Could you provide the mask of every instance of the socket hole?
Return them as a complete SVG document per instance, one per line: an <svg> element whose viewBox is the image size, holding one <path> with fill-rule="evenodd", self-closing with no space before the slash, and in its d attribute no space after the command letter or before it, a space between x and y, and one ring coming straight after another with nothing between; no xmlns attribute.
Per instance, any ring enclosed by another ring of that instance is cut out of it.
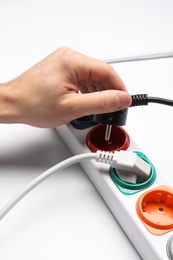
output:
<svg viewBox="0 0 173 260"><path fill-rule="evenodd" d="M162 213L164 210L162 207L159 207L158 211Z"/></svg>

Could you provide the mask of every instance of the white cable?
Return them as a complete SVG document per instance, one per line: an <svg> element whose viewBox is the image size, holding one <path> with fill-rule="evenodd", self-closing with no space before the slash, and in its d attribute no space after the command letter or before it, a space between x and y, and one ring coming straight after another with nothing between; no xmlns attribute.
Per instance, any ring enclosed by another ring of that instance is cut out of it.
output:
<svg viewBox="0 0 173 260"><path fill-rule="evenodd" d="M32 181L21 191L12 198L0 211L0 221L16 204L32 190L42 182L49 177L55 173L55 172L63 170L63 169L81 161L85 159L95 159L97 163L98 162L101 162L107 164L111 164L113 157L113 153L109 152L105 152L98 151L95 153L86 153L73 156L57 164L41 174Z"/></svg>
<svg viewBox="0 0 173 260"><path fill-rule="evenodd" d="M138 175L145 175L149 173L149 167L148 163L144 162L141 158L137 157L137 155L132 152L124 151L114 151L114 153L106 151L98 151L95 153L86 153L73 156L57 164L41 174L32 181L21 191L12 198L0 211L0 220L26 195L38 185L56 172L62 170L67 167L68 167L85 159L95 159L96 162L100 162L106 164L110 164L117 169L125 170L127 173L127 171L136 173Z"/></svg>
<svg viewBox="0 0 173 260"><path fill-rule="evenodd" d="M38 185L50 176L54 174L56 172L62 170L67 167L80 161L86 159L94 159L96 154L94 153L84 153L86 154L82 154L74 156L63 161L57 164L41 174L32 181L20 192L13 197L0 211L0 220L15 206L18 202L32 190Z"/></svg>
<svg viewBox="0 0 173 260"><path fill-rule="evenodd" d="M125 57L114 58L107 60L105 60L103 61L109 64L125 62L131 62L136 61L149 60L156 59L169 58L173 58L173 52L165 52L161 53L155 53L140 55Z"/></svg>

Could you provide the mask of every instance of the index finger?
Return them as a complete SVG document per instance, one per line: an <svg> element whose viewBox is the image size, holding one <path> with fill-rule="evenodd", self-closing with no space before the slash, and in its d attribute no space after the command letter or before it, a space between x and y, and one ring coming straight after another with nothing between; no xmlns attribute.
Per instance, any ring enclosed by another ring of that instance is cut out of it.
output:
<svg viewBox="0 0 173 260"><path fill-rule="evenodd" d="M84 55L83 58L84 58L82 62L82 58L78 60L80 64L75 69L76 75L78 79L78 82L86 83L87 83L88 86L91 85L97 84L97 86L105 89L106 90L112 89L127 91L127 90L122 80L119 76L115 71L112 66L102 61Z"/></svg>

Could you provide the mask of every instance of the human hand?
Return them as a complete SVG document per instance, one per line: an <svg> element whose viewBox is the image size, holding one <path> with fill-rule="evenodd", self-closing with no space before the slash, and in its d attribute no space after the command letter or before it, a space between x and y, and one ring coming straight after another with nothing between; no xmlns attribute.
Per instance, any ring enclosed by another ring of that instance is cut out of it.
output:
<svg viewBox="0 0 173 260"><path fill-rule="evenodd" d="M0 119L0 123L22 123L38 127L53 127L67 123L75 119L86 115L113 112L128 107L131 103L131 97L128 93L122 81L110 65L96 59L84 55L78 52L65 47L61 47L18 77L7 84L1 86L0 91L1 100Z"/></svg>

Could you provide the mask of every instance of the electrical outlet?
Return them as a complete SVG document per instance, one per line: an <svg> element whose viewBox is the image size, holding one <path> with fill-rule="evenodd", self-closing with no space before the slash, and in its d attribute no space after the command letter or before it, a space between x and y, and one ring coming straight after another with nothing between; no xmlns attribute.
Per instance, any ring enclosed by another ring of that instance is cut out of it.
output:
<svg viewBox="0 0 173 260"><path fill-rule="evenodd" d="M83 153L94 152L97 150L104 150L108 151L123 150L132 151L136 153L151 166L151 170L149 178L147 179L138 178L135 184L126 182L120 179L115 169L107 165L99 164L92 160L83 161L80 163L86 173L121 226L133 244L136 249L144 260L173 259L173 251L172 246L173 236L172 232L173 226L173 191L166 182L161 174L157 171L152 163L134 141L122 127L114 126L109 141L104 141L105 125L100 124L89 127L89 126L80 129L76 129L73 124L69 123L69 124L55 128L74 155Z"/></svg>

